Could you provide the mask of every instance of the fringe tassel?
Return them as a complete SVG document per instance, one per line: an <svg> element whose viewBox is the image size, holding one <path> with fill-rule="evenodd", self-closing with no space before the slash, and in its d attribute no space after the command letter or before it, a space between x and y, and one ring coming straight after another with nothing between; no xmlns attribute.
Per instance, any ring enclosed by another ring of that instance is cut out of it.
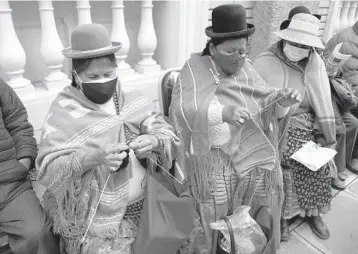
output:
<svg viewBox="0 0 358 254"><path fill-rule="evenodd" d="M90 182L95 175L94 171L89 171L80 178L79 176L75 176L75 172L64 182L61 183L61 187L52 193L50 189L45 192L42 204L47 213L52 220L54 233L61 235L64 239L66 243L66 249L71 250L70 253L79 253L80 241L85 231L87 224L87 220L91 206L94 202L93 198L85 198L85 194L89 191Z"/></svg>
<svg viewBox="0 0 358 254"><path fill-rule="evenodd" d="M269 107L262 111L258 116L262 125L261 127L275 149L277 154L277 163L275 170L266 172L264 178L267 193L271 193L273 189L279 194L279 202L282 203L284 194L283 185L283 177L280 164L282 154L281 152L284 142L284 138L279 138L285 135L293 110L283 119L282 119L279 124L276 116L276 108L275 106ZM216 188L215 177L215 171L224 169L227 170L232 170L231 160L227 156L222 154L217 156L212 149L209 155L201 156L197 156L191 155L191 169L189 173L190 183L191 181L191 187L194 198L200 201L211 198L213 192ZM254 175L256 170L251 171L251 179ZM255 181L250 183L250 187L254 184Z"/></svg>
<svg viewBox="0 0 358 254"><path fill-rule="evenodd" d="M279 203L282 204L284 199L283 178L282 168L281 167L282 151L286 141L285 137L288 129L289 123L296 108L291 108L288 114L284 118L279 121L276 116L276 107L271 107L261 113L261 119L264 128L264 132L274 147L277 153L277 160L275 170L270 172L266 172L265 181L266 181L267 193L271 193L274 189L278 194Z"/></svg>
<svg viewBox="0 0 358 254"><path fill-rule="evenodd" d="M189 175L191 185L192 193L195 199L199 201L210 199L213 193L216 189L216 172L218 171L222 172L224 170L232 170L231 161L229 157L223 154L218 150L218 154L211 152L209 155L199 156L191 155L191 169Z"/></svg>

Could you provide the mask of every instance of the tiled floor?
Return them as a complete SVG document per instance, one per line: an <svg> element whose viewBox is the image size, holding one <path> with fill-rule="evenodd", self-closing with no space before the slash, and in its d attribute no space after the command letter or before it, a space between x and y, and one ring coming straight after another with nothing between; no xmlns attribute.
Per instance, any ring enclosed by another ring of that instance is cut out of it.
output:
<svg viewBox="0 0 358 254"><path fill-rule="evenodd" d="M332 208L330 212L322 217L331 231L331 237L327 240L321 240L314 235L307 224L301 219L296 220L290 227L292 235L290 241L286 243L282 243L279 253L284 254L358 254L358 177L350 172L347 181L346 179L347 186L346 190L340 192L333 190L334 198L332 202Z"/></svg>

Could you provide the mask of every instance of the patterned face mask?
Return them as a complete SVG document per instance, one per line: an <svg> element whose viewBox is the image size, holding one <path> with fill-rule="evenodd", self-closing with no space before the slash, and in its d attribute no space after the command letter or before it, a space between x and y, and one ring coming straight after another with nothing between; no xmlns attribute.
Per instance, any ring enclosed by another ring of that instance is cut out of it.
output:
<svg viewBox="0 0 358 254"><path fill-rule="evenodd" d="M237 52L235 52L231 54L224 54L217 50L215 54L212 57L216 64L228 75L232 75L236 73L237 71L241 69L245 62L245 56L241 55Z"/></svg>

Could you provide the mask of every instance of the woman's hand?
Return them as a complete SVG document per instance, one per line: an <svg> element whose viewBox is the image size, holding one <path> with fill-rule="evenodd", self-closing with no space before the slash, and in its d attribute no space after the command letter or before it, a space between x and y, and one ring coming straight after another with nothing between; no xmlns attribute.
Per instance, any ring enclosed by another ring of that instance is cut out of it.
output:
<svg viewBox="0 0 358 254"><path fill-rule="evenodd" d="M278 100L279 105L283 107L288 107L301 102L301 98L300 94L297 90L288 88L285 89L280 91L277 96L277 100L278 98L282 98Z"/></svg>
<svg viewBox="0 0 358 254"><path fill-rule="evenodd" d="M223 122L239 127L243 125L245 122L251 118L250 115L249 111L244 108L236 106L225 106L222 111L222 116Z"/></svg>
<svg viewBox="0 0 358 254"><path fill-rule="evenodd" d="M118 170L118 169L122 164L123 160L129 155L125 152L128 148L128 146L124 144L118 144L114 145L108 145L104 148L97 149L90 152L85 156L84 161L84 168L86 169L90 169L97 166L105 166L110 168L110 171L114 172Z"/></svg>
<svg viewBox="0 0 358 254"><path fill-rule="evenodd" d="M134 140L129 144L129 148L133 150L137 158L141 159L149 157L153 150L157 149L159 145L158 139L155 136L151 135L141 135Z"/></svg>

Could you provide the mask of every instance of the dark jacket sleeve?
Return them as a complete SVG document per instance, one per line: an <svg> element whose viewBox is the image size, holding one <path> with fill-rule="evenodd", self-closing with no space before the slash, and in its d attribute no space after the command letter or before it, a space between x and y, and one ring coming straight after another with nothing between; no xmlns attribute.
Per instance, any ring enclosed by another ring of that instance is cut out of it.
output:
<svg viewBox="0 0 358 254"><path fill-rule="evenodd" d="M17 160L27 157L34 159L37 154L37 146L36 141L34 137L34 132L33 127L28 121L28 117L27 112L22 102L19 98L14 90L10 86L0 79L0 98L2 114L5 127L12 137L15 144L17 155Z"/></svg>

